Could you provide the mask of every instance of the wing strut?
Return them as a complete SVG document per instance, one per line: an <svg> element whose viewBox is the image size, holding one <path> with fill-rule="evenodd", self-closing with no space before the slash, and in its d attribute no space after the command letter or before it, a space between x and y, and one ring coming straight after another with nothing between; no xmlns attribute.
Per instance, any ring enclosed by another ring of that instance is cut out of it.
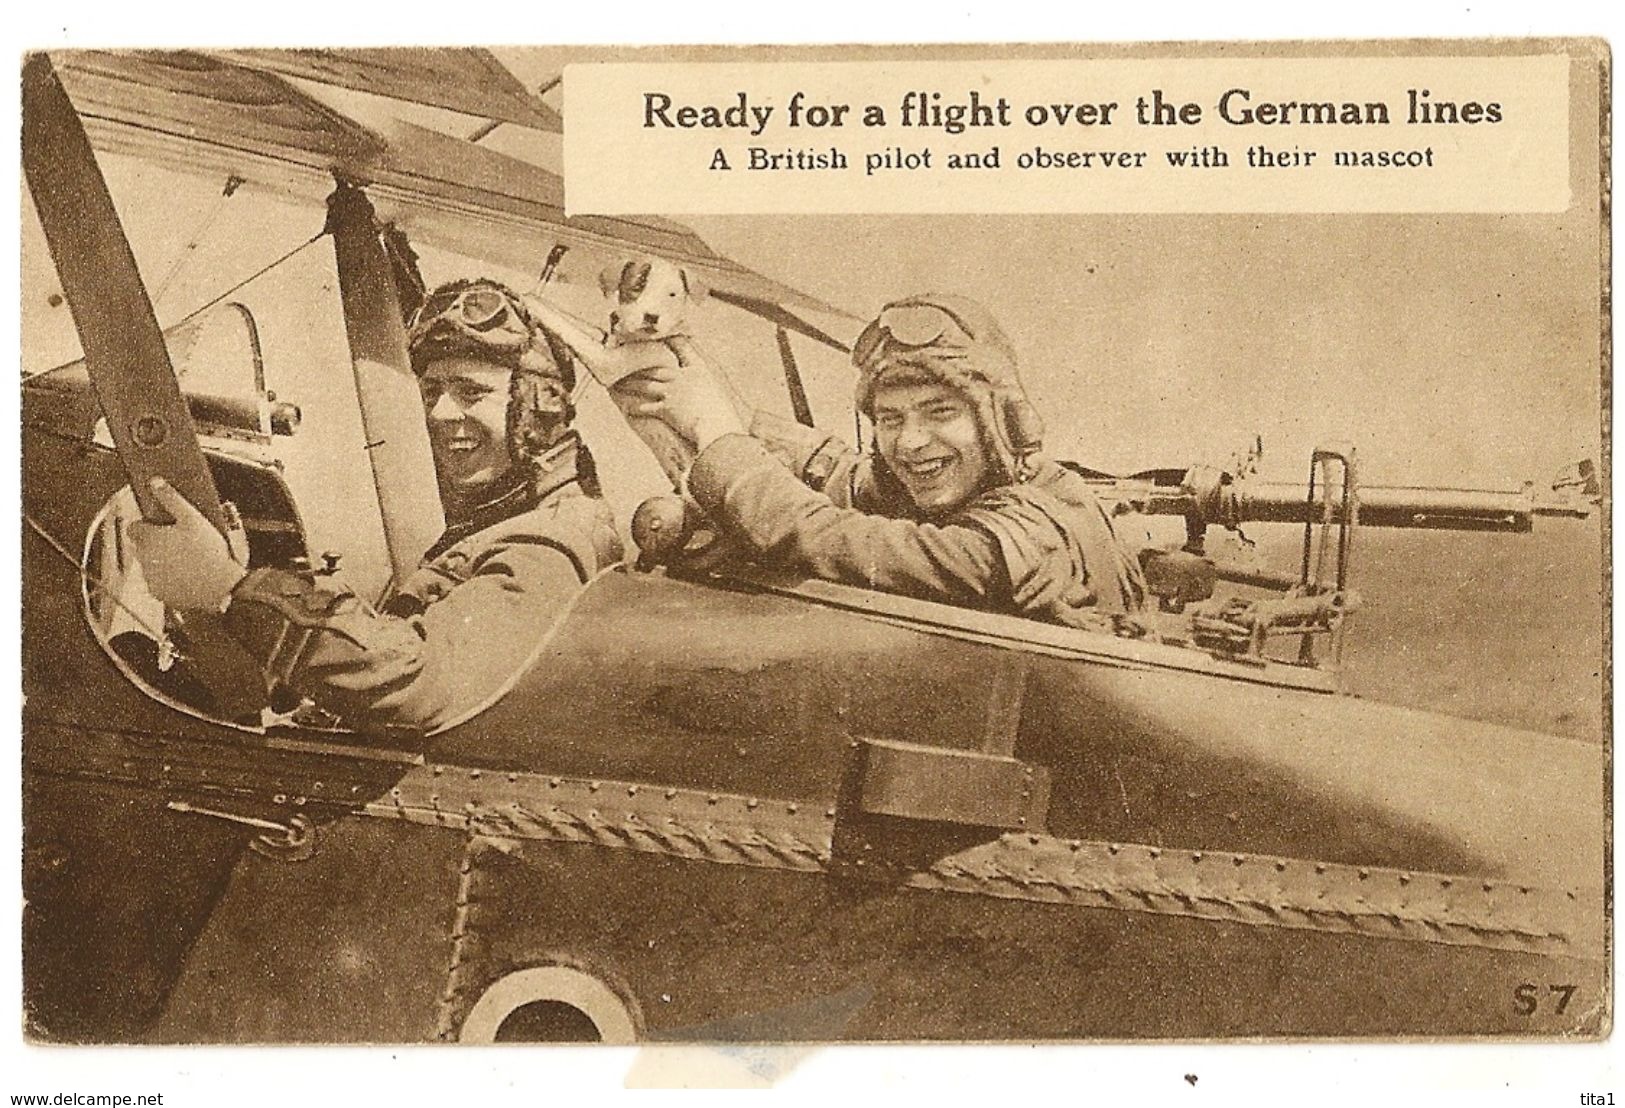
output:
<svg viewBox="0 0 1625 1108"><path fill-rule="evenodd" d="M792 408L797 421L808 427L814 427L814 422L810 407L791 343L789 332L781 325L776 330L776 336Z"/></svg>
<svg viewBox="0 0 1625 1108"><path fill-rule="evenodd" d="M342 182L329 198L327 229L333 233L342 304L363 424L367 457L372 468L394 580L398 585L445 529L419 388L408 357L407 340L392 262L370 203L360 188Z"/></svg>

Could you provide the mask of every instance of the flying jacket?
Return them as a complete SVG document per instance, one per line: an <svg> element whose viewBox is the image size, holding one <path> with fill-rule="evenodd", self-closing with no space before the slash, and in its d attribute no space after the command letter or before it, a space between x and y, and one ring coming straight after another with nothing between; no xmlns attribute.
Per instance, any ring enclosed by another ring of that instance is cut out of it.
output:
<svg viewBox="0 0 1625 1108"><path fill-rule="evenodd" d="M1051 461L1042 461L1033 480L991 489L939 522L918 521L905 491L884 470L818 431L759 417L751 435L724 435L699 456L689 476L689 494L720 526L768 558L816 576L866 587L1093 629L1114 629L1143 608L1146 587L1137 560L1117 539L1107 515L1081 478Z"/></svg>
<svg viewBox="0 0 1625 1108"><path fill-rule="evenodd" d="M377 610L336 580L265 568L253 570L235 589L225 617L229 632L261 662L268 686L285 685L355 727L433 730L466 716L496 696L524 666L563 607L598 569L621 559L621 546L608 505L583 488L577 462L590 466L590 457L573 432L539 460L534 479L512 486L449 529Z"/></svg>

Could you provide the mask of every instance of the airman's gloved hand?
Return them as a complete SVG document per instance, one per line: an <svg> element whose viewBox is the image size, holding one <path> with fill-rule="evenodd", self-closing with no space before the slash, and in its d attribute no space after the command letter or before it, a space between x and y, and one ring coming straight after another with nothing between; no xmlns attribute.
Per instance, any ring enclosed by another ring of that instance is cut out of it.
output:
<svg viewBox="0 0 1625 1108"><path fill-rule="evenodd" d="M169 525L140 520L128 524L127 532L152 596L175 609L223 611L234 588L247 572L234 555L225 537L184 497L160 477L149 483L151 493L176 521Z"/></svg>

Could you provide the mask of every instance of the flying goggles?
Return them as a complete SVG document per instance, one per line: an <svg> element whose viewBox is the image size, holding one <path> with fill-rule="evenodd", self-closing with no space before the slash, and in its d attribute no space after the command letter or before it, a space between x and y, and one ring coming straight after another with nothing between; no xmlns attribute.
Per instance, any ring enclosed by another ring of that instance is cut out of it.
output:
<svg viewBox="0 0 1625 1108"><path fill-rule="evenodd" d="M860 334L853 347L853 361L859 368L870 369L893 353L918 350L940 344L945 337L951 339L947 345L966 346L975 340L975 336L963 320L941 305L904 302L887 306L873 322Z"/></svg>
<svg viewBox="0 0 1625 1108"><path fill-rule="evenodd" d="M487 332L503 327L512 319L524 330L523 322L517 319L515 310L508 296L498 289L488 286L475 286L461 289L436 292L427 297L412 316L408 329L416 331L424 324L445 321L457 323L477 332Z"/></svg>

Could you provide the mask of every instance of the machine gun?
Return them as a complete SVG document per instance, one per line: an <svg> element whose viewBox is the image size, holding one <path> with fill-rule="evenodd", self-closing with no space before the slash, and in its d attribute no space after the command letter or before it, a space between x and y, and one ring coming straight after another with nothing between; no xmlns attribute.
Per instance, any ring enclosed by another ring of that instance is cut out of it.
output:
<svg viewBox="0 0 1625 1108"><path fill-rule="evenodd" d="M1320 665L1315 640L1329 638L1331 663L1340 661L1344 618L1359 607L1359 596L1349 585L1354 536L1359 526L1509 533L1531 533L1537 517L1586 518L1600 501L1601 489L1594 464L1588 459L1563 469L1544 491L1527 482L1519 489L1497 490L1360 485L1352 446L1325 446L1312 452L1307 486L1257 480L1256 468L1261 443L1230 466L1150 470L1122 479L1067 462L1112 510L1185 518L1187 542L1178 550L1148 550L1141 557L1149 588L1164 612L1181 614L1194 602L1185 633L1192 644L1224 653L1262 659L1272 637L1295 636L1299 641L1297 664ZM1238 533L1249 522L1301 523L1304 527L1301 564L1296 575L1219 562L1206 556L1207 530L1215 525ZM1216 580L1270 590L1275 596L1213 598Z"/></svg>

